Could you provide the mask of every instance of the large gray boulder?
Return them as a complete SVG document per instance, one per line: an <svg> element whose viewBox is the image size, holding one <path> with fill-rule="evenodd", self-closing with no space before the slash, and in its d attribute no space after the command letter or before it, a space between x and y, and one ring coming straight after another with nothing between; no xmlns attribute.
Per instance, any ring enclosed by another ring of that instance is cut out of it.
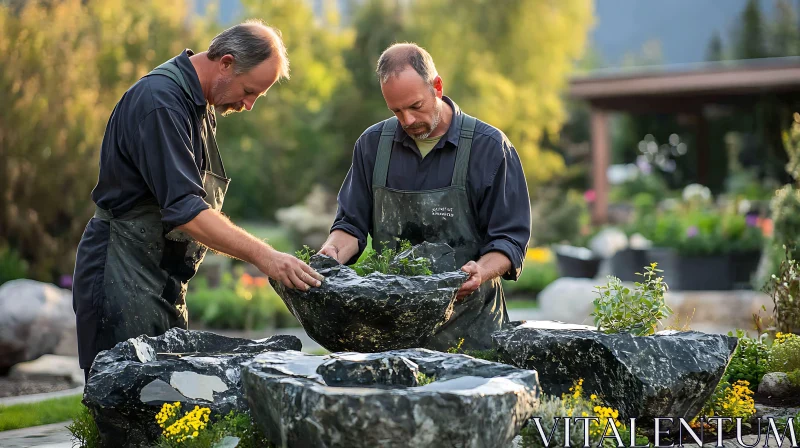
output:
<svg viewBox="0 0 800 448"><path fill-rule="evenodd" d="M314 448L319 447L400 447L407 448L441 446L507 448L522 426L534 413L540 397L536 372L476 359L465 355L448 354L422 349L413 349L371 354L341 353L324 356L315 356L291 351L258 355L246 368L243 375L244 388L254 420L269 440L280 447ZM435 381L420 386L420 373Z"/></svg>
<svg viewBox="0 0 800 448"><path fill-rule="evenodd" d="M184 411L191 410L194 406L209 407L214 415L223 415L233 410L247 413L248 407L241 388L241 366L261 353L273 351L301 350L300 340L293 336L279 335L260 340L231 338L207 332L184 330L175 328L156 338L142 336L117 344L113 349L101 352L94 361L84 395L84 402L92 412L104 443L133 447L148 446L157 439L161 431L154 418L164 403L180 402Z"/></svg>
<svg viewBox="0 0 800 448"><path fill-rule="evenodd" d="M7 282L0 286L0 348L0 375L6 374L12 366L18 363L33 360L45 354L53 353L65 337L75 337L75 316L72 306L71 292L51 284L25 279L20 279Z"/></svg>
<svg viewBox="0 0 800 448"><path fill-rule="evenodd" d="M536 369L543 392L557 396L568 392L574 381L582 378L585 392L600 394L609 405L619 410L621 418L685 417L688 421L698 414L720 380L737 345L737 339L726 335L670 331L650 336L634 336L628 333L608 334L596 331L593 327L552 322L527 322L512 329L495 332L492 336L498 354L504 361L521 368Z"/></svg>
<svg viewBox="0 0 800 448"><path fill-rule="evenodd" d="M432 245L416 246L422 256L431 259L434 274L422 276L389 275L375 272L361 278L351 267L339 264L332 258L322 255L313 255L309 265L325 277L321 286L304 291L289 288L271 279L272 286L312 339L331 352L378 352L390 350L423 347L430 336L451 316L457 292L469 275L457 269L449 245ZM410 255L403 253L396 256L395 261ZM452 264L449 271L445 271L449 259Z"/></svg>

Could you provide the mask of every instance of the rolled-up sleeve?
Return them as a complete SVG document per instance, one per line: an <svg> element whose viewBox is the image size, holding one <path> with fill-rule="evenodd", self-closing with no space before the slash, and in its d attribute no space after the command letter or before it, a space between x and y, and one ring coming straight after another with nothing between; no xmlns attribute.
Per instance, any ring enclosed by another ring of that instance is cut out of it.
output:
<svg viewBox="0 0 800 448"><path fill-rule="evenodd" d="M134 147L138 154L132 155L137 161L138 168L162 210L162 221L172 228L185 224L193 219L201 212L209 208L208 204L202 199L207 195L203 188L202 177L193 153L190 134L191 130L188 114L168 108L157 108L148 114L138 125L138 142Z"/></svg>
<svg viewBox="0 0 800 448"><path fill-rule="evenodd" d="M484 245L480 252L481 256L492 251L498 251L507 256L512 264L512 268L501 277L507 280L517 280L522 271L523 263L530 236L531 218L530 203L525 176L517 153L513 146L504 143L503 157L487 184L479 210L480 227L487 229Z"/></svg>
<svg viewBox="0 0 800 448"><path fill-rule="evenodd" d="M368 177L368 169L365 165L363 149L365 135L357 140L353 153L352 164L338 194L338 204L337 213L330 231L339 230L344 231L358 239L358 253L344 264L352 264L356 262L366 247L367 241L367 236L371 231L371 218L373 204L371 186L371 177Z"/></svg>

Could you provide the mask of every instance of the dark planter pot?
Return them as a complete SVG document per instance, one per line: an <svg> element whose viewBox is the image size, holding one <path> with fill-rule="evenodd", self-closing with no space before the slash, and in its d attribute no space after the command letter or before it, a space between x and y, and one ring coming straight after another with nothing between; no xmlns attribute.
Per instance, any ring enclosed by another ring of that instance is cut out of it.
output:
<svg viewBox="0 0 800 448"><path fill-rule="evenodd" d="M657 263L656 269L663 271L657 275L663 276L663 281L673 290L679 289L680 280L679 257L676 251L670 248L653 248L646 251L646 264Z"/></svg>
<svg viewBox="0 0 800 448"><path fill-rule="evenodd" d="M752 276L756 272L761 256L761 251L743 251L739 252L734 252L730 254L730 260L733 279L734 283L742 283L749 284Z"/></svg>
<svg viewBox="0 0 800 448"><path fill-rule="evenodd" d="M647 257L648 250L636 249L625 249L614 254L610 261L611 265L611 274L623 281L629 282L633 282L642 280L642 276L637 276L636 273L644 273L644 267L649 264Z"/></svg>
<svg viewBox="0 0 800 448"><path fill-rule="evenodd" d="M733 278L730 260L730 257L726 255L719 255L717 256L691 257L679 257L678 286L678 290L729 290L733 288Z"/></svg>
<svg viewBox="0 0 800 448"><path fill-rule="evenodd" d="M594 278L598 272L601 259L593 256L588 257L576 253L584 248L580 248L560 246L554 249L556 256L557 265L559 270L560 276L564 277L583 278Z"/></svg>

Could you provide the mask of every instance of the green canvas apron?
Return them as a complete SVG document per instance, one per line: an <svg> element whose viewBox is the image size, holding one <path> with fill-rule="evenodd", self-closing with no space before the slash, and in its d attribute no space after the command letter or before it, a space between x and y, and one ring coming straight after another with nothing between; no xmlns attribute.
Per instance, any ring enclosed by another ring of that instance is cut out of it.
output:
<svg viewBox="0 0 800 448"><path fill-rule="evenodd" d="M476 119L465 114L459 114L461 129L458 143L456 161L450 186L434 190L412 191L402 191L386 187L394 134L398 121L394 116L383 123L373 175L373 247L379 251L385 244L397 248L396 238L408 240L414 245L427 241L431 243L448 243L455 251L458 268L472 260L477 260L483 243L473 215L467 193L466 182L473 136ZM500 277L482 284L476 291L455 304L453 315L430 339L425 348L442 351L458 345L460 339L464 338L463 349L489 349L492 345L490 334L501 329L508 319Z"/></svg>
<svg viewBox="0 0 800 448"><path fill-rule="evenodd" d="M187 234L178 230L167 232L163 224L160 207L154 199L139 204L120 216L115 216L109 211L97 208L94 217L109 222L110 232L103 284L105 294L103 303L97 304L101 316L96 343L98 352L112 347L117 343L140 335L157 336L174 327L188 328L188 318L185 297L188 282L195 274L208 249ZM213 210L221 209L229 181L226 176L215 138L214 110L208 105L203 116L202 136L205 150L205 169L202 174L203 187L207 194L204 199ZM178 83L189 99L193 96L181 71L175 63L166 62L145 76L164 75Z"/></svg>

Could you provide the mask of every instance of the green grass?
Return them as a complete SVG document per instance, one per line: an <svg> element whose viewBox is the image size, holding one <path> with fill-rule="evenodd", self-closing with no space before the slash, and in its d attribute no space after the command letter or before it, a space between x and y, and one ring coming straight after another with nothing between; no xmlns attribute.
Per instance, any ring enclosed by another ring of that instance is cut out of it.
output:
<svg viewBox="0 0 800 448"><path fill-rule="evenodd" d="M4 431L54 423L65 422L74 418L80 414L83 406L81 403L82 395L72 396L52 399L34 403L30 403L5 406L0 406L0 431Z"/></svg>
<svg viewBox="0 0 800 448"><path fill-rule="evenodd" d="M506 299L506 305L507 309L523 309L538 308L538 301L534 300L526 299Z"/></svg>

